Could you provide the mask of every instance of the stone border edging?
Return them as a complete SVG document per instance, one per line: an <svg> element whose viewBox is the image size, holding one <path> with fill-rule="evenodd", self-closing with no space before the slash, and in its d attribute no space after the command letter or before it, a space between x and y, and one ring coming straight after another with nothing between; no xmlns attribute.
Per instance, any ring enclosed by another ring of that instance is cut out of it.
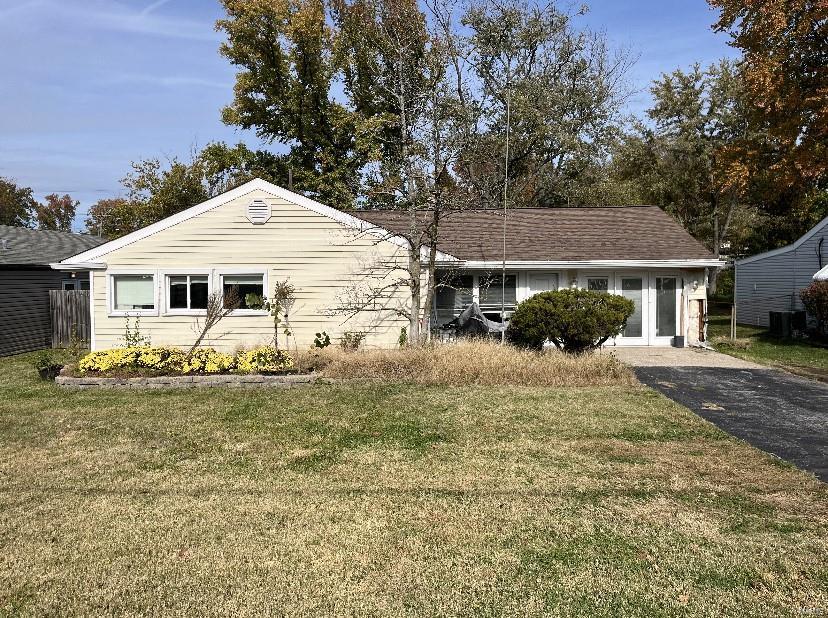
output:
<svg viewBox="0 0 828 618"><path fill-rule="evenodd" d="M106 389L121 388L182 388L227 387L280 387L285 388L303 384L309 384L317 381L318 376L311 374L266 375L255 374L243 375L235 375L220 374L216 375L170 376L137 377L133 378L80 377L58 376L54 382L61 387L69 387L77 389L89 389L102 388Z"/></svg>

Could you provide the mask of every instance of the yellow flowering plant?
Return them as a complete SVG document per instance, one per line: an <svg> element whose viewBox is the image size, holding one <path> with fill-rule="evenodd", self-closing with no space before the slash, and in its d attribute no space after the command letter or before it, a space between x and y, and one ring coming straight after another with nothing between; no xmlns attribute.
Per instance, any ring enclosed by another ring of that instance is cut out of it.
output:
<svg viewBox="0 0 828 618"><path fill-rule="evenodd" d="M242 351L237 354L235 361L235 370L240 373L278 372L293 368L293 360L291 356L283 351L271 346L263 346L246 351Z"/></svg>
<svg viewBox="0 0 828 618"><path fill-rule="evenodd" d="M117 348L89 353L78 362L78 369L83 373L137 372L150 371L165 374L209 374L233 372L242 373L276 372L292 369L294 360L286 352L267 346L240 352L235 356L223 353L211 348L198 348L188 354L177 348L140 346L136 347Z"/></svg>

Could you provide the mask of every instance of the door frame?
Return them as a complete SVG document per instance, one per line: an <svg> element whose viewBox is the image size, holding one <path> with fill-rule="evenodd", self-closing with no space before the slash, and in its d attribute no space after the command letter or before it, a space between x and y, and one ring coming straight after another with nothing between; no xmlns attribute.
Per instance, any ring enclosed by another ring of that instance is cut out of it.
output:
<svg viewBox="0 0 828 618"><path fill-rule="evenodd" d="M650 291L650 271L626 270L614 271L612 278L614 286L614 294L622 296L622 285L621 280L624 278L640 278L642 283L641 287L642 299L641 297L642 329L641 337L626 337L620 334L614 339L615 345L624 346L644 346L651 345L649 341L651 313L650 300L651 296Z"/></svg>
<svg viewBox="0 0 828 618"><path fill-rule="evenodd" d="M674 336L680 336L684 327L681 320L681 313L683 280L680 273L673 271L651 271L650 312L651 316L649 332L649 345L654 346L667 346L672 345ZM675 304L676 312L675 320L677 333L667 336L657 336L656 324L657 314L657 299L656 278L674 278L676 281L676 300Z"/></svg>

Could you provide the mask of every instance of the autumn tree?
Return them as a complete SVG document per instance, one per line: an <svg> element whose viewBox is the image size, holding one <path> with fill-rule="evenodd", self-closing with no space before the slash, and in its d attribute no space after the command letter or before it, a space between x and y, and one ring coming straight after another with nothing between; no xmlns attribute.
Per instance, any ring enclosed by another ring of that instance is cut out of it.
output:
<svg viewBox="0 0 828 618"><path fill-rule="evenodd" d="M0 177L0 224L11 226L27 227L31 224L33 214L37 205L31 188L18 186L13 180Z"/></svg>
<svg viewBox="0 0 828 618"><path fill-rule="evenodd" d="M70 195L66 194L62 196L55 194L50 194L45 197L45 202L37 204L35 208L35 213L37 224L39 229L64 231L71 232L72 225L79 202L72 199Z"/></svg>
<svg viewBox="0 0 828 618"><path fill-rule="evenodd" d="M828 173L828 72L825 68L828 57L828 4L823 0L708 0L711 6L722 11L714 29L730 34L731 45L742 52L741 75L752 104L750 109L753 123L767 132L767 142L743 149L740 154L747 163L742 174L772 172L772 182L782 190L798 187L800 193L806 193L817 187L823 187Z"/></svg>

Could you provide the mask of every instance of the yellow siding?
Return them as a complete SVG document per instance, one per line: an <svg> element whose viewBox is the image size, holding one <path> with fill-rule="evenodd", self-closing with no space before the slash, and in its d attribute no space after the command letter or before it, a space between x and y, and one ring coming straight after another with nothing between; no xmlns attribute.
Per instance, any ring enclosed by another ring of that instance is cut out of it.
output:
<svg viewBox="0 0 828 618"><path fill-rule="evenodd" d="M120 269L139 270L156 274L156 284L159 288L159 315L140 317L141 333L150 336L154 345L190 346L195 339L196 317L164 315L165 295L163 271L188 274L188 269L212 269L213 290L219 286L217 272L224 269L266 270L271 293L274 281L288 279L297 289L297 300L290 315L290 324L298 348L310 347L316 332L324 330L335 340L345 331L367 331L366 346L387 347L396 343L401 327L408 322L394 310L407 306L408 290L404 286L392 291L376 310L364 311L354 316L332 313L366 276L381 263L404 264L406 251L389 242L363 235L331 219L257 189L223 205L102 256L99 260L107 264L107 270L94 273L95 349L104 349L122 344L126 318L109 316L108 282L109 274ZM269 316L230 315L218 324L205 343L226 351L266 343L272 340L273 322ZM254 225L246 219L246 208L251 199L264 199L272 205L272 217L265 225ZM405 273L385 268L386 282L401 278Z"/></svg>

